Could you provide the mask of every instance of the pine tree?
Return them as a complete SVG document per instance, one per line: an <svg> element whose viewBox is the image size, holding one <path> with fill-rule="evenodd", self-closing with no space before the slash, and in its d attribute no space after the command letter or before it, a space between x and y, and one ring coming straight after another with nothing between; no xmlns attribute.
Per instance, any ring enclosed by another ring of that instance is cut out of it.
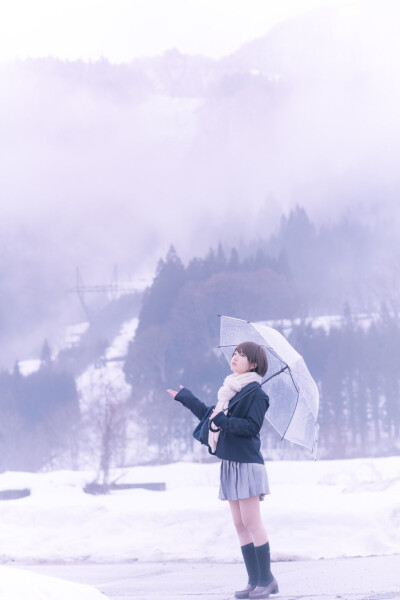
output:
<svg viewBox="0 0 400 600"><path fill-rule="evenodd" d="M52 359L51 350L47 340L45 340L42 347L41 354L41 367L44 368L48 368L50 367L52 363Z"/></svg>

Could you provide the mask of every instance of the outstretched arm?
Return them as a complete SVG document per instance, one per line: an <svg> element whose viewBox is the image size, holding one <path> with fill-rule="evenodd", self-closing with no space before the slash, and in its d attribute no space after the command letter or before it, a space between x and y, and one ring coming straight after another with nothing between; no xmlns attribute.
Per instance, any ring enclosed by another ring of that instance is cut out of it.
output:
<svg viewBox="0 0 400 600"><path fill-rule="evenodd" d="M208 407L202 402L194 396L192 392L186 388L180 386L179 392L168 388L167 392L177 401L178 401L191 411L200 421L207 411Z"/></svg>

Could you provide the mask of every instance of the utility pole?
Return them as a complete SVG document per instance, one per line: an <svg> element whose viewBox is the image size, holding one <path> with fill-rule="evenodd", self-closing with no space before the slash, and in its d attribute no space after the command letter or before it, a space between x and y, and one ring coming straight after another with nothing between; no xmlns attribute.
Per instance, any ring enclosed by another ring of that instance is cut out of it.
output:
<svg viewBox="0 0 400 600"><path fill-rule="evenodd" d="M91 322L93 318L93 313L89 308L85 300L85 295L89 293L106 293L110 299L114 300L119 298L123 294L133 294L141 291L141 287L130 284L119 284L118 279L118 273L117 266L114 266L111 282L108 284L85 285L78 267L76 267L76 286L66 291L69 293L76 293L78 297L87 320Z"/></svg>

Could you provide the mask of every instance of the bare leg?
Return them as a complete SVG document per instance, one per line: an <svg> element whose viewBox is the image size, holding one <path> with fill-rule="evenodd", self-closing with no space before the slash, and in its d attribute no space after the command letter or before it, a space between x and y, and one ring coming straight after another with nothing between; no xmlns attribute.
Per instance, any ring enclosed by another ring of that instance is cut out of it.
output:
<svg viewBox="0 0 400 600"><path fill-rule="evenodd" d="M229 500L229 504L231 511L233 519L234 524L239 538L240 545L242 546L254 542L250 533L247 529L242 520L240 505L241 501L237 500Z"/></svg>
<svg viewBox="0 0 400 600"><path fill-rule="evenodd" d="M261 517L259 496L254 496L252 497L237 501L234 501L239 504L240 518L241 523L247 533L246 539L253 542L255 546L260 546L268 542L268 537Z"/></svg>

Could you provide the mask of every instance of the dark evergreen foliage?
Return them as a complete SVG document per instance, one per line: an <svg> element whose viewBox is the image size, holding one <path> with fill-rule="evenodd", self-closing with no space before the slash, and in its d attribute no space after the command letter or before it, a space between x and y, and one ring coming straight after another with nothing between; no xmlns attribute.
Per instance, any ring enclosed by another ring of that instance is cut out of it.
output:
<svg viewBox="0 0 400 600"><path fill-rule="evenodd" d="M290 277L281 272L279 262L266 256L262 250L253 258L249 257L241 263L236 249L231 249L229 261L221 244L215 252L212 248L204 259L193 259L185 269L172 247L165 260L160 261L153 285L145 294L137 333L129 348L124 368L127 381L133 386L132 400L149 429L151 440L168 454L169 439L173 438L187 443L191 419L186 411L173 411L165 391L168 386L191 385L199 391L206 402L216 403L216 392L221 382L221 375L228 367L215 351L218 341L218 313L258 320L296 315L300 303L299 296Z"/></svg>
<svg viewBox="0 0 400 600"><path fill-rule="evenodd" d="M38 371L26 377L21 376L17 363L12 374L5 372L0 373L0 469L23 470L37 470L52 463L61 453L68 449L69 437L80 418L77 390L73 376L64 372L60 372L46 364Z"/></svg>
<svg viewBox="0 0 400 600"><path fill-rule="evenodd" d="M323 455L335 458L359 456L371 456L397 454L400 452L399 428L400 414L400 361L398 350L400 343L400 323L397 318L381 315L370 323L362 325L352 318L347 309L343 316L341 327L332 327L327 331L322 328L314 329L304 323L294 325L289 339L306 358L309 367L320 388L320 444Z"/></svg>
<svg viewBox="0 0 400 600"><path fill-rule="evenodd" d="M377 269L376 258L379 254L376 245L376 236L370 228L346 217L336 223L316 229L303 207L298 206L286 216L282 216L279 231L266 242L267 252L276 256L282 272L291 275L303 297L307 298L307 305L312 308L313 314L338 314L345 303L350 301L357 311L378 310L377 299L371 282L377 280Z"/></svg>
<svg viewBox="0 0 400 600"><path fill-rule="evenodd" d="M151 287L145 292L139 319L138 333L149 326L156 325L161 325L166 322L169 317L175 296L179 292L184 280L184 268L172 245L169 250L165 261L161 259L158 265L155 278Z"/></svg>
<svg viewBox="0 0 400 600"><path fill-rule="evenodd" d="M190 413L173 404L165 388L187 385L208 404L215 404L217 391L230 368L216 349L219 337L219 313L255 321L276 320L278 329L282 319L292 328L288 339L303 356L320 389L320 456L334 458L399 453L400 405L400 315L392 298L376 310L376 304L365 302L375 313L365 325L356 316L363 304L355 301L357 309L351 314L357 288L361 298L372 267L369 263L371 234L368 230L345 219L340 223L317 231L303 208L298 207L282 220L279 232L267 242L254 241L248 246L211 248L204 258L195 257L185 266L172 246L159 264L153 283L143 295L137 332L129 347L124 366L125 377L132 387L131 405L142 424L148 444L157 446L159 460L171 460L192 449L191 429L194 425ZM119 330L121 322L137 314L140 296L113 301L83 335L80 347L63 350L53 362L49 344L44 342L41 355L41 370L27 377L22 376L17 362L12 373L0 372L0 468L33 470L49 465L68 445L68 437L79 422L79 408L73 376L102 356L107 345L105 338L112 339ZM269 425L263 430L266 452L275 457L306 456L296 447L283 443ZM341 323L331 328L313 326L308 314L327 314L338 305L347 288ZM352 281L355 251L363 247L364 269L356 283Z"/></svg>
<svg viewBox="0 0 400 600"><path fill-rule="evenodd" d="M285 319L293 323L289 340L303 355L319 386L321 396L320 417L320 455L335 458L362 455L379 455L399 452L400 401L400 365L397 351L400 341L400 325L398 317L383 307L379 318L375 317L368 326L360 324L351 312L349 304L345 304L340 325L327 329L314 327L305 317L313 301L308 285L313 286L316 277L327 281L326 266L335 262L333 257L328 258L324 248L330 235L316 231L303 209L297 208L281 225L279 251L272 256L263 248L241 260L236 247L227 252L220 245L216 251L211 248L204 259L195 258L185 268L172 248L165 261L160 261L157 277L145 296L137 335L130 345L124 368L127 380L133 387L132 401L149 429L152 440L168 458L171 438L191 447L190 431L191 417L171 404L165 392L167 387L189 386L208 404L216 403L216 392L229 368L215 350L218 343L218 314L226 314L255 321ZM342 248L337 251L339 258L347 243L351 248L351 226L345 221L338 229L337 236ZM268 439L268 445L275 453L281 442L276 433L267 426L264 434ZM305 273L305 284L297 285L301 273ZM302 455L300 451L293 450L293 455ZM360 230L359 238L366 233Z"/></svg>

